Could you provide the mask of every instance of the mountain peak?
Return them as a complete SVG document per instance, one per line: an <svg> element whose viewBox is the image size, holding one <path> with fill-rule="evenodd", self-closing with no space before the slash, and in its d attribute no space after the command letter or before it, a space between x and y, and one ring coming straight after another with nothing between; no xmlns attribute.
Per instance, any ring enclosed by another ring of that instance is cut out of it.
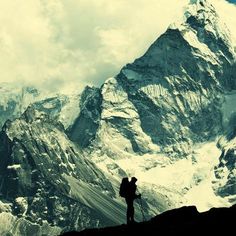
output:
<svg viewBox="0 0 236 236"><path fill-rule="evenodd" d="M181 50L186 50L188 48L193 54L205 59L215 65L220 65L224 62L234 63L235 54L231 34L226 25L219 16L216 10L210 1L200 0L191 0L184 13L184 20L170 25L165 33L159 37L149 49L145 55L146 56L154 55L154 57L148 57L148 64L154 64L159 63L161 57L165 55L164 62L169 54L173 56L173 50L170 52L169 48L179 49L180 45L175 45L181 41L184 46ZM177 56L180 57L180 51L178 50ZM172 62L174 60L171 56ZM182 58L185 59L186 55ZM179 59L175 60L179 62Z"/></svg>
<svg viewBox="0 0 236 236"><path fill-rule="evenodd" d="M207 1L205 0L190 0L190 4L199 4L203 6L204 6L205 3L206 5Z"/></svg>
<svg viewBox="0 0 236 236"><path fill-rule="evenodd" d="M209 1L203 0L191 0L185 12L185 22L181 24L179 28L182 32L191 31L197 36L199 42L206 44L210 49L211 51L215 53L220 51L220 54L225 54L225 51L229 51L225 57L231 60L234 56L234 52L232 40L232 36L228 28L219 16L214 6ZM222 45L225 44L224 49L219 46ZM211 41L215 41L214 45L216 46L212 47L213 42Z"/></svg>
<svg viewBox="0 0 236 236"><path fill-rule="evenodd" d="M213 5L208 1L204 0L191 0L189 5L187 6L185 14L186 18L188 18L191 16L198 16L199 19L205 20L211 18L218 18L218 14L217 14L215 9Z"/></svg>

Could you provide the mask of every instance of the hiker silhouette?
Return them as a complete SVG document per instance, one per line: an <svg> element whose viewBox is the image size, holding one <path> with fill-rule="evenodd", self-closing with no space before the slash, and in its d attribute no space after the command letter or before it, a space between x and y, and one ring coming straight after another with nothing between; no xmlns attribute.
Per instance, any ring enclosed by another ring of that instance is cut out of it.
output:
<svg viewBox="0 0 236 236"><path fill-rule="evenodd" d="M125 198L127 206L127 224L135 223L134 216L134 207L133 203L136 198L141 198L141 194L136 194L137 184L136 186L137 178L133 177L132 176L130 183L127 177L125 178L123 178L122 181L120 188L120 196Z"/></svg>

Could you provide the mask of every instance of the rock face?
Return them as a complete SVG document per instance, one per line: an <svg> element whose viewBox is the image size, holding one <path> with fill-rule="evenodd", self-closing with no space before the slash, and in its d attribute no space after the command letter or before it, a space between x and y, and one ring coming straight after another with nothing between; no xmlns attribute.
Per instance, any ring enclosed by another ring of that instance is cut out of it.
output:
<svg viewBox="0 0 236 236"><path fill-rule="evenodd" d="M101 106L102 98L99 89L96 88L86 87L82 94L81 93L79 108L80 106L80 113L79 115L72 125L69 127L67 132L69 137L72 141L76 142L82 147L87 147L92 142L95 137L95 135L99 126L100 117L101 111Z"/></svg>
<svg viewBox="0 0 236 236"><path fill-rule="evenodd" d="M0 234L4 236L7 235L15 235L19 236L24 235L33 235L37 236L44 235L59 235L61 232L61 228L60 228L56 226L52 226L44 221L41 225L33 223L28 220L24 218L15 216L8 212L2 212L4 213L0 213L0 220L1 224L0 229Z"/></svg>
<svg viewBox="0 0 236 236"><path fill-rule="evenodd" d="M97 105L94 100L94 96L88 97L85 102L78 120L88 116L91 124L97 123L92 135L96 136L94 142L104 147L109 146L109 141L112 137L118 150L130 153L155 153L158 149L172 156L184 156L190 153L192 144L213 139L222 132L222 118L221 105L224 92L235 89L235 54L230 34L219 18L212 5L205 1L198 1L191 3L186 14L186 21L180 25L170 26L164 34L156 40L142 57L125 66L117 76L106 81L98 93ZM73 132L83 130L83 122L74 124ZM91 143L87 142L82 144L78 142L83 148ZM87 133L83 136L82 139L87 139ZM88 108L88 104L93 104Z"/></svg>
<svg viewBox="0 0 236 236"><path fill-rule="evenodd" d="M220 139L218 143L219 148L221 148L222 152L220 159L219 165L215 167L215 173L217 180L215 184L215 187L218 194L224 197L228 197L231 202L234 202L236 199L236 150L236 129L234 126L234 129L225 136Z"/></svg>
<svg viewBox="0 0 236 236"><path fill-rule="evenodd" d="M0 161L1 196L4 200L12 203L12 213L18 216L24 216L29 220L40 225L44 222L63 228L76 228L80 229L91 226L102 225L110 221L105 213L103 216L94 206L92 209L88 203L90 198L88 192L85 188L92 188L100 194L105 193L112 203L112 199L115 195L114 191L110 183L99 169L83 156L82 152L72 143L68 139L64 132L63 125L55 119L51 119L44 111L36 109L40 106L37 104L29 107L21 117L12 122L6 122L0 134L0 149L1 163ZM80 192L87 191L86 201L82 199L83 193L78 197L75 195ZM94 205L96 205L96 199L91 199ZM117 207L120 204L116 203Z"/></svg>

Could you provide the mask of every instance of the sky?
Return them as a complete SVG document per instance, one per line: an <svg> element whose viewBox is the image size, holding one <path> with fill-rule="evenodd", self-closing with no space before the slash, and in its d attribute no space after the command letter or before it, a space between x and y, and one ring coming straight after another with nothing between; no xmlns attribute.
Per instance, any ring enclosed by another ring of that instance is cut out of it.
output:
<svg viewBox="0 0 236 236"><path fill-rule="evenodd" d="M123 66L141 56L147 49L167 28L172 23L182 19L184 10L189 0L171 0L171 4L164 0L65 0L16 0L12 1L0 0L0 55L0 83L9 82L13 83L17 86L24 85L33 85L47 90L60 92L81 91L85 85L99 86L109 77L116 75ZM225 0L208 0L213 2L216 8L222 15L230 29L234 29L236 22L236 7Z"/></svg>

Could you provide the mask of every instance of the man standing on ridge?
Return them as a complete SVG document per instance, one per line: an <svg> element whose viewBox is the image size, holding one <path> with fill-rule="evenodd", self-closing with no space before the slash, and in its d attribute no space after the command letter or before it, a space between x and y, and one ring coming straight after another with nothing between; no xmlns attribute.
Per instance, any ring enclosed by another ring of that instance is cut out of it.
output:
<svg viewBox="0 0 236 236"><path fill-rule="evenodd" d="M136 198L141 198L141 194L136 195L137 184L136 186L137 178L133 177L132 177L130 182L129 183L127 187L127 191L125 195L125 198L127 206L127 224L134 223L135 223L134 218L134 208L133 203Z"/></svg>

